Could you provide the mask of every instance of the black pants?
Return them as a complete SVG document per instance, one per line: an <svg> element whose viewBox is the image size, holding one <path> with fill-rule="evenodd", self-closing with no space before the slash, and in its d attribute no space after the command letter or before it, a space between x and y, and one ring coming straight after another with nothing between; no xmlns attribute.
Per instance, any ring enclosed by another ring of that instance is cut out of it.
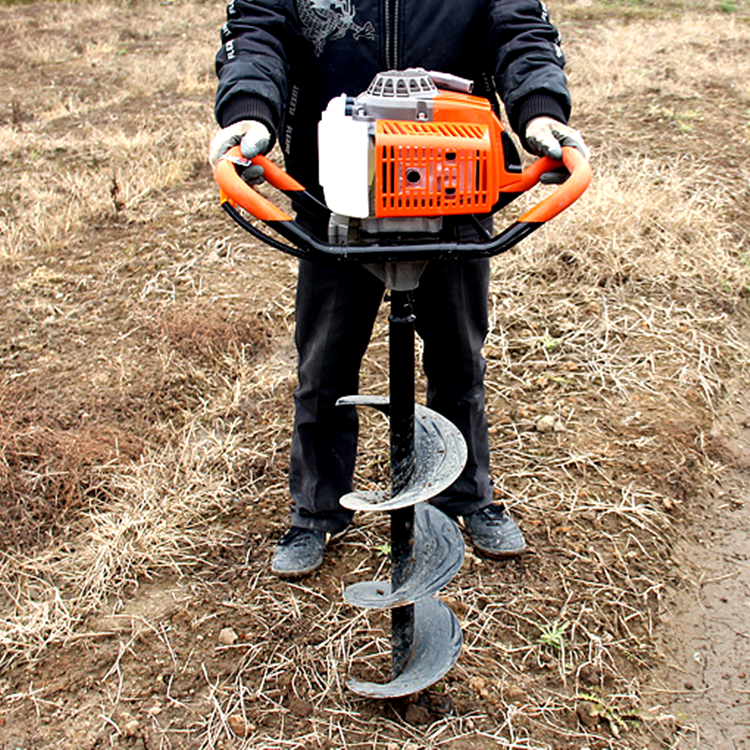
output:
<svg viewBox="0 0 750 750"><path fill-rule="evenodd" d="M381 280L358 264L317 264L302 260L299 267L296 309L296 337L299 383L295 393L295 419L290 468L290 489L293 500L292 525L336 533L351 523L352 513L339 505L338 498L351 490L357 443L358 420L355 408L335 406L337 398L358 393L359 370L385 289ZM448 418L460 429L468 444L468 462L459 480L431 502L451 516L465 514L490 504L493 492L489 476L489 450L484 398L485 363L481 351L487 332L488 310L489 260L466 261L429 261L414 295L415 328L425 344L423 365L427 378L427 405Z"/></svg>

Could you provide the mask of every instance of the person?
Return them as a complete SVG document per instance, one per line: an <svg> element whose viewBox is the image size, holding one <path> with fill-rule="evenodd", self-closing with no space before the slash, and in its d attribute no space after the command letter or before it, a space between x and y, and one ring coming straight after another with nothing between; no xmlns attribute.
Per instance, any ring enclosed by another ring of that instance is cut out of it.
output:
<svg viewBox="0 0 750 750"><path fill-rule="evenodd" d="M581 135L567 124L571 108L559 35L540 0L231 0L216 62L218 81L215 114L220 127L209 148L212 164L237 143L247 158L267 152L278 142L284 155L286 171L309 190L318 195L317 124L329 100L341 94L358 96L380 71L422 67L474 81L474 94L487 97L496 108L498 93L504 104L509 122L528 152L560 159L562 145L572 145L589 156ZM298 270L295 341L298 354L298 382L290 463L291 525L274 550L272 572L290 578L310 573L322 564L326 543L350 524L353 514L339 504L339 497L352 490L357 438L356 408L336 406L337 398L357 393L360 366L384 292L383 282L356 263L321 264L302 259ZM495 559L520 554L525 548L524 535L501 503L493 503L482 350L488 327L489 260L464 261L429 261L414 293L416 329L424 344L423 366L427 380L427 405L455 423L466 439L469 458L459 479L431 502L462 524L478 551ZM476 229L465 220L449 221L451 234L460 239L476 237ZM242 176L251 183L262 179L262 168L253 165Z"/></svg>

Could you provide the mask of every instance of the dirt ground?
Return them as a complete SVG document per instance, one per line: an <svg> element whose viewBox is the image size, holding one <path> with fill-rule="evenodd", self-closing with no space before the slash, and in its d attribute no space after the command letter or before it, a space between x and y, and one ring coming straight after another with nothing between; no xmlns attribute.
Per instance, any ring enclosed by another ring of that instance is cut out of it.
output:
<svg viewBox="0 0 750 750"><path fill-rule="evenodd" d="M436 686L410 699L377 703L356 697L344 685L349 674L387 679L387 622L344 603L345 585L388 574L387 519L364 515L333 546L320 572L297 582L280 581L268 573L270 554L288 519L286 472L295 382L293 335L295 261L256 243L224 217L204 154L212 133L213 59L225 10L220 1L28 3L0 6L0 704L0 749L73 748L378 748L506 748L510 750L744 749L750 735L748 524L750 509L748 334L750 322L750 10L744 1L551 0L548 5L563 34L578 126L592 147L596 181L578 205L493 265L487 389L496 494L516 515L530 543L525 556L498 564L468 551L463 568L442 595L461 621L465 642L457 665ZM375 489L387 482L383 420L363 413L356 485ZM363 369L361 392L383 394L387 387L387 322L380 316Z"/></svg>
<svg viewBox="0 0 750 750"><path fill-rule="evenodd" d="M674 553L675 562L687 572L685 589L676 596L671 608L672 622L667 622L660 638L666 658L663 676L675 692L670 697L671 708L678 715L696 717L697 731L689 744L684 738L676 747L744 748L750 741L750 706L748 700L748 676L750 672L750 650L747 643L748 603L750 599L750 567L748 561L750 534L747 518L747 504L750 499L750 484L746 471L736 473L713 487L706 497L704 518L696 524L694 539L676 545ZM739 465L746 467L750 449L750 404L745 394L735 394L731 397L733 414L741 418L727 425L728 441L737 453Z"/></svg>

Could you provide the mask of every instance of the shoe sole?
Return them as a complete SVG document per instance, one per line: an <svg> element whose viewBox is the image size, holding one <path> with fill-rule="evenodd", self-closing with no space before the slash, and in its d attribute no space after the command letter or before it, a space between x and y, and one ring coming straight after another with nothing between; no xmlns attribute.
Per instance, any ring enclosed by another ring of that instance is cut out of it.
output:
<svg viewBox="0 0 750 750"><path fill-rule="evenodd" d="M476 543L474 541L467 533L470 542L473 548L484 556L494 559L507 559L522 555L527 549L526 545L516 550L508 551L497 551L484 549Z"/></svg>
<svg viewBox="0 0 750 750"><path fill-rule="evenodd" d="M283 571L276 569L271 565L271 573L282 579L291 580L304 577L309 575L317 570L321 567L323 560L315 566L303 570L287 571Z"/></svg>

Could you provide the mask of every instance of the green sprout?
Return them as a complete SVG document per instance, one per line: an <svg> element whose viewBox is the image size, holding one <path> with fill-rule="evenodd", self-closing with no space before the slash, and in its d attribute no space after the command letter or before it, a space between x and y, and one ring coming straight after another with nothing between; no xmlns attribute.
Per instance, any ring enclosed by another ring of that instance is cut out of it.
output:
<svg viewBox="0 0 750 750"><path fill-rule="evenodd" d="M560 623L556 622L542 626L536 626L540 629L540 634L537 640L537 643L551 647L557 650L561 649L564 641L563 637L570 624L569 622Z"/></svg>
<svg viewBox="0 0 750 750"><path fill-rule="evenodd" d="M549 332L545 332L541 339L541 343L547 351L551 351L555 349L560 343L561 339L551 336Z"/></svg>
<svg viewBox="0 0 750 750"><path fill-rule="evenodd" d="M636 710L623 710L616 707L607 702L601 697L592 693L582 693L578 695L578 700L583 701L589 704L587 710L590 716L605 719L608 723L612 734L617 738L621 737L621 732L627 727L626 720L630 720L637 725L643 716Z"/></svg>

